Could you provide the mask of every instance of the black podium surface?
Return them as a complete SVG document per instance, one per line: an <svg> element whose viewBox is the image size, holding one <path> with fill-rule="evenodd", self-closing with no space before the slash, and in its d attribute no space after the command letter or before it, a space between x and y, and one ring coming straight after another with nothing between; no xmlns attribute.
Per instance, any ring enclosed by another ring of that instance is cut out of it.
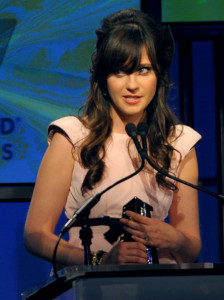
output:
<svg viewBox="0 0 224 300"><path fill-rule="evenodd" d="M203 299L220 300L224 300L224 264L205 263L201 264L196 263L194 264L188 264L166 265L161 264L147 265L135 265L131 266L125 265L110 265L88 266L75 266L67 267L58 273L60 280L58 280L53 276L22 294L22 300L46 300L51 299L92 300L97 299L101 300L123 299L127 300L162 299L174 299L183 300L188 299L195 300Z"/></svg>

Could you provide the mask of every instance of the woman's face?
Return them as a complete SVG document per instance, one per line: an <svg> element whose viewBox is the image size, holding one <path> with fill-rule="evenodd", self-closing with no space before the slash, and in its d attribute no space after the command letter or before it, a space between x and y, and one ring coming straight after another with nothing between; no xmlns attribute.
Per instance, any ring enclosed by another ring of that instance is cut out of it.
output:
<svg viewBox="0 0 224 300"><path fill-rule="evenodd" d="M115 124L117 120L118 121L122 121L124 123L132 122L138 124L142 118L146 108L152 100L155 94L157 85L157 78L150 61L145 47L143 47L142 52L140 64L137 70L130 74L125 73L121 70L116 73L110 74L107 79L107 84L108 92L112 102L111 109L111 116Z"/></svg>

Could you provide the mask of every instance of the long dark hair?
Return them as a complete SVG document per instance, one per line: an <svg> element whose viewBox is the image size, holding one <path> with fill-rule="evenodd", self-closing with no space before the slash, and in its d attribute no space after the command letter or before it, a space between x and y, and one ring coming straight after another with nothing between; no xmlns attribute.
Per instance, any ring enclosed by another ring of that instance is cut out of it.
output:
<svg viewBox="0 0 224 300"><path fill-rule="evenodd" d="M92 56L90 84L90 92L87 100L80 109L79 118L85 127L89 129L89 133L82 143L80 150L80 158L82 165L89 169L83 182L82 189L83 193L93 188L95 184L102 179L104 169L105 143L111 134L112 126L112 120L110 116L110 109L111 103L107 91L107 76L122 68L126 73L131 73L137 69L140 63L142 46L145 46L150 60L157 77L157 90L153 99L146 110L145 120L149 125L148 137L150 150L149 154L156 164L161 167L167 172L170 167L170 163L173 151L173 147L168 143L168 137L174 136L176 119L170 110L166 101L171 84L169 76L169 67L171 63L174 49L172 36L168 28L163 26L145 13L135 10L122 10L104 19L101 28L96 30L97 37L96 48ZM156 179L159 185L166 189L175 189L175 185L158 173Z"/></svg>

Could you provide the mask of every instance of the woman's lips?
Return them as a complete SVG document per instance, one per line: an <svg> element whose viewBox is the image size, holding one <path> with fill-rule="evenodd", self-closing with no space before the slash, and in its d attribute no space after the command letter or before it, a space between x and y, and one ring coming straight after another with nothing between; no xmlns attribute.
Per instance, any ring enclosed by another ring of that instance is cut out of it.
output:
<svg viewBox="0 0 224 300"><path fill-rule="evenodd" d="M124 101L129 104L134 104L138 103L141 99L141 96L126 95L124 96L123 97Z"/></svg>

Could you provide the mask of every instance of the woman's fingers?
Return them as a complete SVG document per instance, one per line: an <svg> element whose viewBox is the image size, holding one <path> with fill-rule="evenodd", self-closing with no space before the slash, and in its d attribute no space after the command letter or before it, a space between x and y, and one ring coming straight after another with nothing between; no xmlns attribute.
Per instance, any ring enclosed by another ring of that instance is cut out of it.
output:
<svg viewBox="0 0 224 300"><path fill-rule="evenodd" d="M147 259L148 259L146 251L146 247L145 245L141 243L136 241L137 242L120 242L117 244L105 255L104 260L104 264L112 264L116 263L121 264L143 264L147 263Z"/></svg>
<svg viewBox="0 0 224 300"><path fill-rule="evenodd" d="M132 220L139 223L146 225L148 224L148 220L151 218L146 217L134 212L130 211L127 211L125 212L126 216L127 216Z"/></svg>

